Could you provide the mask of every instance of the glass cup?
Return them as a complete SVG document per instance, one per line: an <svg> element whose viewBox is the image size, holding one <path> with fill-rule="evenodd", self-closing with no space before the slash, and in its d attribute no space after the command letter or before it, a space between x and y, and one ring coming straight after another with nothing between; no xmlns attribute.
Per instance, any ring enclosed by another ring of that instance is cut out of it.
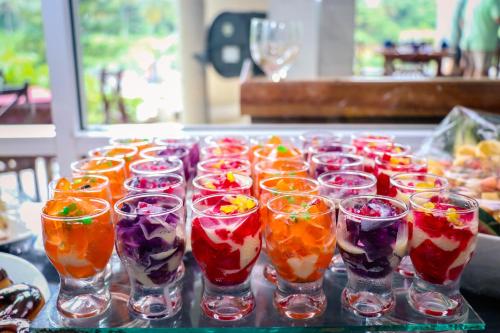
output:
<svg viewBox="0 0 500 333"><path fill-rule="evenodd" d="M192 252L204 275L204 288L201 303L201 308L208 317L225 321L238 320L251 313L255 306L255 300L250 288L250 274L253 267L258 258L261 248L261 231L258 213L258 203L255 198L243 195L217 194L195 200L192 205L193 214L191 238Z"/></svg>
<svg viewBox="0 0 500 333"><path fill-rule="evenodd" d="M286 78L288 71L299 52L302 35L302 26L301 22L295 21L282 22L258 18L252 18L250 30L250 50L251 56L255 63L261 68L268 78L274 82L278 82Z"/></svg>
<svg viewBox="0 0 500 333"><path fill-rule="evenodd" d="M375 165L374 174L377 178L377 193L380 195L389 195L391 186L390 183L390 177L398 173L406 173L410 172L419 173L427 173L427 161L425 158L421 158L411 155L392 156L385 153L383 156L377 156L375 160Z"/></svg>
<svg viewBox="0 0 500 333"><path fill-rule="evenodd" d="M323 153L332 153L330 152L339 153L352 154L356 154L356 148L351 145L343 144L336 142L326 142L316 146L311 146L306 150L304 150L305 154L305 160L311 163L312 156Z"/></svg>
<svg viewBox="0 0 500 333"><path fill-rule="evenodd" d="M190 152L188 148L176 145L168 145L162 146L148 148L144 150L140 153L141 158L146 159L166 159L177 158L181 160L183 164L184 172L186 180L189 181L191 178L194 171L194 166L191 166L190 161Z"/></svg>
<svg viewBox="0 0 500 333"><path fill-rule="evenodd" d="M259 135L251 138L250 141L250 148L249 157L251 162L253 163L254 158L256 150L265 147L273 147L281 145L288 147L294 147L296 143L295 137L284 137L273 135Z"/></svg>
<svg viewBox="0 0 500 333"><path fill-rule="evenodd" d="M248 146L249 142L246 136L240 135L211 135L206 137L205 136L204 141L205 145L210 146L214 146L228 144L234 144L244 146Z"/></svg>
<svg viewBox="0 0 500 333"><path fill-rule="evenodd" d="M318 178L320 186L320 194L329 198L335 203L338 217L338 208L341 200L357 195L376 195L376 179L374 175L359 171L336 171L323 174ZM341 255L338 253L333 256L329 269L334 272L341 273L346 273L346 268Z"/></svg>
<svg viewBox="0 0 500 333"><path fill-rule="evenodd" d="M220 144L214 145L206 146L201 149L201 160L203 161L208 159L219 158L217 159L224 158L235 158L244 160L248 160L249 149L248 145L232 144Z"/></svg>
<svg viewBox="0 0 500 333"><path fill-rule="evenodd" d="M409 206L409 198L413 193L425 191L430 191L437 192L442 191L448 188L448 182L445 178L431 174L421 173L400 173L391 176L390 181L391 186L389 195L404 202ZM400 274L406 277L412 277L415 275L415 271L409 255L405 255L396 270ZM410 218L407 223L411 223Z"/></svg>
<svg viewBox="0 0 500 333"><path fill-rule="evenodd" d="M356 133L351 136L351 144L356 147L358 154L362 154L365 146L372 144L393 143L394 141L394 135L385 135L375 134L364 132L360 133Z"/></svg>
<svg viewBox="0 0 500 333"><path fill-rule="evenodd" d="M129 310L140 318L147 319L159 319L170 318L179 312L182 306L181 287L179 281L182 276L182 260L186 243L183 201L176 196L165 194L140 194L124 198L116 203L114 207L116 224L116 246L118 254L128 273L130 279L131 291L128 304Z"/></svg>
<svg viewBox="0 0 500 333"><path fill-rule="evenodd" d="M265 160L269 160L271 161L279 159L297 160L302 161L303 159L303 155L301 150L291 145L280 144L278 145L267 145L257 149L254 152L253 160L252 160L254 164Z"/></svg>
<svg viewBox="0 0 500 333"><path fill-rule="evenodd" d="M326 144L331 144L335 143L340 144L342 140L342 135L333 133L328 131L310 131L300 134L299 139L302 143L302 149L305 151L312 147L317 147L322 146Z"/></svg>
<svg viewBox="0 0 500 333"><path fill-rule="evenodd" d="M57 199L69 196L83 198L81 197L94 198L100 198L112 203L109 184L109 180L107 177L98 175L86 175L74 177L70 180L66 178L61 178L51 181L48 186L49 196L51 198Z"/></svg>
<svg viewBox="0 0 500 333"><path fill-rule="evenodd" d="M260 192L259 186L261 181L268 178L290 176L308 177L309 164L301 160L278 159L274 160L265 160L257 163L254 168L254 176L253 191L254 195L258 196Z"/></svg>
<svg viewBox="0 0 500 333"><path fill-rule="evenodd" d="M335 232L335 210L334 203L328 198L316 195L296 194L288 194L273 198L267 202L268 218L265 225L264 234L268 255L277 272L277 288L274 294L274 304L279 313L289 318L296 319L308 319L316 317L322 314L326 308L327 302L322 286L324 272L328 267L334 252L336 239Z"/></svg>
<svg viewBox="0 0 500 333"><path fill-rule="evenodd" d="M368 195L350 197L341 201L339 207L339 218L337 226L338 242L338 248L346 266L348 278L348 282L342 293L342 301L345 306L356 314L367 317L379 317L391 310L395 302L392 287L393 271L397 266L405 253L408 238L406 220L408 209L405 203L389 197Z"/></svg>
<svg viewBox="0 0 500 333"><path fill-rule="evenodd" d="M125 174L125 163L123 159L111 157L92 157L74 162L71 165L72 172L74 177L86 175L99 175L106 176L109 180L109 184L113 203L122 198L125 194L123 184L126 177Z"/></svg>
<svg viewBox="0 0 500 333"><path fill-rule="evenodd" d="M193 181L193 193L192 200L195 201L199 198L209 196L215 194L226 194L230 193L235 194L251 195L253 179L249 176L227 172L228 173L214 174L209 174L196 177Z"/></svg>
<svg viewBox="0 0 500 333"><path fill-rule="evenodd" d="M183 162L179 159L175 157L169 157L171 158L148 159L144 159L133 162L130 166L130 169L132 176L162 175L171 174L177 174L186 179L185 176Z"/></svg>
<svg viewBox="0 0 500 333"><path fill-rule="evenodd" d="M408 155L411 149L410 146L400 144L386 141L381 142L368 143L364 148L362 154L365 158L364 163L364 172L374 173L375 161L376 157L380 156L381 158L385 155L392 156L397 156Z"/></svg>
<svg viewBox="0 0 500 333"><path fill-rule="evenodd" d="M408 292L408 299L411 306L422 314L434 317L449 318L456 318L464 315L467 308L466 303L459 290L460 277L465 267L470 260L476 245L478 229L478 204L476 200L466 196L446 191L439 192L419 192L410 196L410 202L412 221L409 225L409 253L415 269L416 276Z"/></svg>
<svg viewBox="0 0 500 333"><path fill-rule="evenodd" d="M263 231L269 217L267 206L267 202L274 197L287 194L312 194L317 195L319 192L319 183L315 180L309 178L293 176L286 176L280 177L269 178L261 181L260 186L260 191L259 195L260 207L259 215ZM266 279L273 284L277 284L277 273L272 264L269 263L264 266L263 274ZM265 251L265 246L263 248Z"/></svg>
<svg viewBox="0 0 500 333"><path fill-rule="evenodd" d="M124 185L128 195L134 195L143 193L152 194L161 194L161 193L174 195L180 198L184 203L186 198L186 184L183 177L177 174L158 174L135 176L130 178L125 181Z"/></svg>
<svg viewBox="0 0 500 333"><path fill-rule="evenodd" d="M310 169L310 173L311 177L316 178L325 173L333 171L348 170L362 171L363 167L363 157L355 155L350 154L338 153L324 153L320 154L314 155L311 158Z"/></svg>
<svg viewBox="0 0 500 333"><path fill-rule="evenodd" d="M66 196L66 197L49 200L45 205L41 214L42 227L44 246L47 256L59 274L60 278L60 287L56 305L59 314L68 319L87 318L98 316L103 313L109 308L111 297L109 290L104 278L104 271L112 254L114 242L114 229L110 214L110 204L105 200L98 198L78 198Z"/></svg>
<svg viewBox="0 0 500 333"><path fill-rule="evenodd" d="M197 164L197 175L200 176L208 174L212 174L232 172L249 176L251 175L251 165L249 161L235 158L215 158L203 161L202 161Z"/></svg>
<svg viewBox="0 0 500 333"><path fill-rule="evenodd" d="M112 138L109 140L109 144L115 146L132 146L137 148L139 152L139 153L143 150L148 148L154 146L153 142L151 139L145 138Z"/></svg>
<svg viewBox="0 0 500 333"><path fill-rule="evenodd" d="M196 166L200 159L200 155L199 138L191 136L183 135L174 135L167 137L163 137L155 139L155 144L159 146L163 146L167 145L185 147L189 149L189 155L190 165L194 172Z"/></svg>
<svg viewBox="0 0 500 333"><path fill-rule="evenodd" d="M90 150L88 153L88 157L113 157L123 159L125 163L125 173L128 177L130 172L129 169L130 163L138 159L138 148L133 146L118 146L108 145L110 146L105 146Z"/></svg>

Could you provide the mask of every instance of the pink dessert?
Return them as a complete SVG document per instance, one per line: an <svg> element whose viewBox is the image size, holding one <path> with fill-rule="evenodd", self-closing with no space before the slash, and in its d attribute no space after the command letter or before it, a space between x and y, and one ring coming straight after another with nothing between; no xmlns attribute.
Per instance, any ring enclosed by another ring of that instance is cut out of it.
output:
<svg viewBox="0 0 500 333"><path fill-rule="evenodd" d="M236 174L232 172L226 172L228 173L214 174L208 174L196 177L193 181L193 201L203 197L215 194L221 194L232 193L237 194L250 195L252 186L252 178L246 175Z"/></svg>
<svg viewBox="0 0 500 333"><path fill-rule="evenodd" d="M249 161L235 158L214 158L198 163L197 169L197 173L199 176L201 175L217 173L225 173L230 172L251 176L251 165Z"/></svg>

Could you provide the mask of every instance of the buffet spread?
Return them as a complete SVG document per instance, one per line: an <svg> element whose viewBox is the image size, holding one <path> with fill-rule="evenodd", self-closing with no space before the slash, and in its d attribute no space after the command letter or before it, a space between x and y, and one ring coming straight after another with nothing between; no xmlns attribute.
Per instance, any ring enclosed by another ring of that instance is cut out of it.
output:
<svg viewBox="0 0 500 333"><path fill-rule="evenodd" d="M460 277L474 254L479 232L500 235L500 142L497 136L482 133L464 121L470 134L468 141L458 141L465 129L455 131L453 145L445 144L448 154L436 153L442 140L439 131L419 152L399 143L393 136L364 133L345 138L328 131L307 132L295 137L230 135L199 137L183 135L158 138L115 138L106 146L91 150L87 158L71 163L73 177L56 179L49 184L50 197L40 213L46 255L61 278L58 294L46 300L34 285L11 284L8 272L0 271L0 328L10 331L27 331L31 320L33 329L70 328L107 328L188 327L193 329L238 327L251 329L332 328L349 330L482 329L485 325L459 292ZM6 230L9 220L0 216L0 228Z"/></svg>

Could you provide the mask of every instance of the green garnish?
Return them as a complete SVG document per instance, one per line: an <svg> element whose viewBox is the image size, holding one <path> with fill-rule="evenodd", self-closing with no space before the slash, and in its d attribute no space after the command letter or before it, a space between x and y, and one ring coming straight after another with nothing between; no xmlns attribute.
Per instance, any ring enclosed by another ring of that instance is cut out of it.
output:
<svg viewBox="0 0 500 333"><path fill-rule="evenodd" d="M98 180L94 177L89 177L89 181L90 183L94 183Z"/></svg>
<svg viewBox="0 0 500 333"><path fill-rule="evenodd" d="M307 221L308 220L312 217L311 216L309 212L305 212L302 214L302 218Z"/></svg>
<svg viewBox="0 0 500 333"><path fill-rule="evenodd" d="M293 203L295 202L295 198L291 196L287 196L286 199L289 203Z"/></svg>
<svg viewBox="0 0 500 333"><path fill-rule="evenodd" d="M282 145L280 145L277 147L277 151L281 153L286 153L288 152L288 148Z"/></svg>
<svg viewBox="0 0 500 333"><path fill-rule="evenodd" d="M65 207L57 214L61 216L66 216L72 211L76 209L77 209L77 205L74 203L72 203Z"/></svg>
<svg viewBox="0 0 500 333"><path fill-rule="evenodd" d="M74 184L78 184L82 182L83 180L80 178L78 178L73 181Z"/></svg>
<svg viewBox="0 0 500 333"><path fill-rule="evenodd" d="M292 176L296 176L296 172L292 172L288 175Z"/></svg>
<svg viewBox="0 0 500 333"><path fill-rule="evenodd" d="M92 222L92 218L88 217L86 218L84 218L80 220L81 223L87 225L91 224Z"/></svg>
<svg viewBox="0 0 500 333"><path fill-rule="evenodd" d="M290 220L295 223L298 222L298 217L294 214L290 216Z"/></svg>
<svg viewBox="0 0 500 333"><path fill-rule="evenodd" d="M305 202L302 202L301 205L302 208L305 208L309 205Z"/></svg>
<svg viewBox="0 0 500 333"><path fill-rule="evenodd" d="M107 161L107 166L109 167L113 167L113 162L111 161Z"/></svg>

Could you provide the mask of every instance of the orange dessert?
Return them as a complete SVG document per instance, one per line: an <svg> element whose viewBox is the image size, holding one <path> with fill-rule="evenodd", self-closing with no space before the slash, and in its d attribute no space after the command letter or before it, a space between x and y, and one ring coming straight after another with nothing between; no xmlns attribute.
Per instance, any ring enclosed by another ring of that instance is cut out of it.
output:
<svg viewBox="0 0 500 333"><path fill-rule="evenodd" d="M265 179L275 177L291 176L308 177L309 164L301 160L276 159L278 160L265 160L260 162L255 165L254 172L254 184L253 182L254 190L254 194L258 197L260 190L260 182Z"/></svg>
<svg viewBox="0 0 500 333"><path fill-rule="evenodd" d="M66 178L62 178L52 181L49 185L49 190L51 197L55 199L64 198L69 196L83 198L81 197L94 198L101 198L111 203L111 196L108 177L96 175L85 175L83 176L78 176L71 179Z"/></svg>
<svg viewBox="0 0 500 333"><path fill-rule="evenodd" d="M137 148L139 152L139 153L143 150L154 146L154 144L151 139L143 138L113 138L109 140L110 145L119 146L132 146Z"/></svg>
<svg viewBox="0 0 500 333"><path fill-rule="evenodd" d="M303 160L303 155L300 149L290 145L279 144L277 145L265 146L254 151L253 162L257 163L264 160L291 159L292 160Z"/></svg>
<svg viewBox="0 0 500 333"><path fill-rule="evenodd" d="M113 157L123 159L125 163L125 172L128 177L130 173L129 168L130 163L138 159L139 157L138 148L133 146L105 146L103 147L97 148L89 151L88 154L91 157Z"/></svg>

